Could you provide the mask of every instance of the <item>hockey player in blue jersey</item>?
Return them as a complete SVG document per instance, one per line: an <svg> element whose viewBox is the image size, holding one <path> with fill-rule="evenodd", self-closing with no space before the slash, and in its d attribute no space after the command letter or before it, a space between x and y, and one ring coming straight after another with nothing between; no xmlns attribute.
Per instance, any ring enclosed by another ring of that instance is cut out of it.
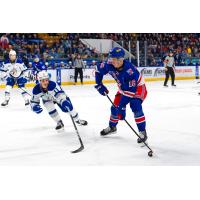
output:
<svg viewBox="0 0 200 200"><path fill-rule="evenodd" d="M46 71L47 70L47 66L41 61L40 60L38 56L36 55L34 59L34 62L32 64L32 69L33 67L32 72L32 80L35 80L37 85L37 83L39 83L37 79L37 77L38 73L44 70Z"/></svg>
<svg viewBox="0 0 200 200"><path fill-rule="evenodd" d="M140 143L147 141L146 124L144 113L142 107L142 103L146 97L147 93L146 87L141 74L130 62L124 59L125 53L122 48L117 47L110 50L110 57L108 61L103 63L98 66L95 74L96 76L96 85L95 87L101 95L105 95L109 92L102 82L104 75L109 74L114 78L118 85L119 89L115 97L114 104L111 108L111 114L108 128L102 130L100 134L103 136L114 133L116 133L117 129L116 127L119 120L125 119L126 113L126 107L129 103L131 109L134 114L135 121L137 125L139 132L140 137L137 142Z"/></svg>
<svg viewBox="0 0 200 200"><path fill-rule="evenodd" d="M55 107L56 103L58 106L63 112L70 113L72 116L75 122L80 125L87 125L87 121L79 119L78 113L74 109L70 99L65 93L59 85L54 82L49 80L49 76L47 72L48 71L42 71L38 73L38 78L39 84L38 84L33 88L31 102L31 107L34 112L38 114L42 112L43 110L41 106L40 105L40 99L42 99L44 106L47 110L52 119L57 123L56 130L64 129L64 125Z"/></svg>
<svg viewBox="0 0 200 200"><path fill-rule="evenodd" d="M26 91L25 84L27 81L28 74L27 73L27 68L21 60L17 58L16 53L13 49L9 53L9 60L4 62L1 67L0 70L3 75L4 79L5 80L6 80L5 99L1 106L7 106L9 102L10 98L10 92L14 85L17 85L20 89L21 87L21 93L24 99L26 107L28 104L29 106L29 100L28 95Z"/></svg>

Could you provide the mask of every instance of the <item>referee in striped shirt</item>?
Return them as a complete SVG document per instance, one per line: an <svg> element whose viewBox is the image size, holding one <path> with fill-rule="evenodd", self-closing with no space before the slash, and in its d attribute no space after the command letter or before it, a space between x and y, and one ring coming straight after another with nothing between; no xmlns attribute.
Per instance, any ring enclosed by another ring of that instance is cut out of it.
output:
<svg viewBox="0 0 200 200"><path fill-rule="evenodd" d="M170 75L171 77L171 79L172 83L171 81L172 86L176 87L175 86L177 85L174 84L175 78L175 60L173 54L172 50L171 52L170 50L168 57L167 55L164 61L165 73L165 77L164 86L167 87L168 87L167 83L169 78Z"/></svg>

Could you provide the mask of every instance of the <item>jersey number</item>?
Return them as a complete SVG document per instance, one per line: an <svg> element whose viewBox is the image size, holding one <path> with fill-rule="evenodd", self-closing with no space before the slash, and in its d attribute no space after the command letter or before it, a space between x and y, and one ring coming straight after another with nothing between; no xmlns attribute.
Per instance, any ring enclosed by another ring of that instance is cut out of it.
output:
<svg viewBox="0 0 200 200"><path fill-rule="evenodd" d="M129 87L135 87L136 85L136 81L135 80L131 80L129 83Z"/></svg>

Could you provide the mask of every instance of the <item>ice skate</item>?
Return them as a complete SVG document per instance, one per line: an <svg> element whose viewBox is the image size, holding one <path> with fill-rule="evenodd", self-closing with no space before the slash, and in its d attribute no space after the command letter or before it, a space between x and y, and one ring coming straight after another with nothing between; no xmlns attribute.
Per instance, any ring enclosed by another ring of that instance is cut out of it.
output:
<svg viewBox="0 0 200 200"><path fill-rule="evenodd" d="M58 131L59 131L64 129L64 125L62 121L60 120L57 124L56 128L54 128Z"/></svg>
<svg viewBox="0 0 200 200"><path fill-rule="evenodd" d="M109 127L111 126L107 127L106 129L103 129L100 133L101 136L104 136L116 133L117 132L117 128L115 126Z"/></svg>
<svg viewBox="0 0 200 200"><path fill-rule="evenodd" d="M4 107L8 106L9 100L5 100L1 105L3 107Z"/></svg>

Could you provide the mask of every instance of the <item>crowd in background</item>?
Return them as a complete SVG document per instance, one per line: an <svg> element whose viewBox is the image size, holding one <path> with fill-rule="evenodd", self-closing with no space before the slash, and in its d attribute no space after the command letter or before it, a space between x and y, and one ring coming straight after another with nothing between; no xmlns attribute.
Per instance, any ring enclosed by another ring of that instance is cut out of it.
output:
<svg viewBox="0 0 200 200"><path fill-rule="evenodd" d="M140 41L141 45L145 48L145 43L146 41L147 51L147 57L149 65L159 65L161 64L163 59L166 55L169 50L173 50L176 62L176 65L195 65L196 63L195 59L191 59L194 58L200 58L200 34L198 33L185 34L183 33L150 33L148 34L137 34L137 40Z"/></svg>
<svg viewBox="0 0 200 200"><path fill-rule="evenodd" d="M176 62L176 65L194 65L199 62L200 54L200 34L190 33L192 34L158 33L142 33L138 34L128 33L74 33L59 34L53 33L45 34L50 38L58 37L58 39L49 42L41 36L43 34L30 33L26 34L26 33L10 33L6 34L0 34L0 59L7 59L10 49L15 49L19 55L24 59L26 63L29 63L34 57L36 55L45 62L51 63L52 66L56 64L55 60L64 59L68 67L70 61L72 64L77 55L81 55L82 58L86 60L90 60L92 65L92 60L96 60L97 62L102 59L102 55L94 49L88 47L81 42L80 38L101 39L112 39L128 50L130 50L133 57L132 62L137 65L136 57L137 58L136 44L139 40L140 66L162 66L164 57L165 57L169 50L173 50ZM108 55L104 55L105 58Z"/></svg>
<svg viewBox="0 0 200 200"><path fill-rule="evenodd" d="M0 55L4 56L7 52L8 51L13 48L21 55L25 54L26 55L28 59L32 59L36 55L42 59L44 60L51 59L65 58L69 60L73 58L73 55L77 54L81 54L84 58L98 57L94 50L87 47L82 43L80 41L76 34L75 35L67 34L62 34L58 41L49 44L38 36L40 34L22 34L16 33L18 34L4 34L1 36L0 43ZM50 34L48 35L52 36L55 34Z"/></svg>

